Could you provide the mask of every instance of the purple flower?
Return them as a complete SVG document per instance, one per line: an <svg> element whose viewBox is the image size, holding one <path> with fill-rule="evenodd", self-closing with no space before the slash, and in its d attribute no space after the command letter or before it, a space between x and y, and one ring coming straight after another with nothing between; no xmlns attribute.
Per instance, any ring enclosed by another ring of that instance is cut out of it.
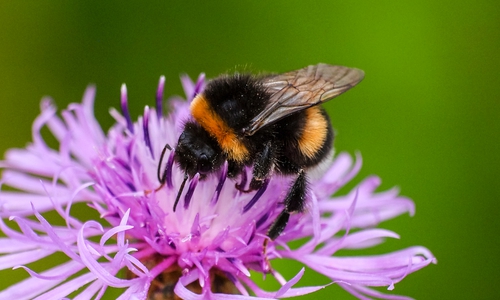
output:
<svg viewBox="0 0 500 300"><path fill-rule="evenodd" d="M295 260L328 277L335 283L359 298L409 299L402 296L384 294L370 287L385 286L390 290L408 274L436 261L428 249L418 246L387 254L374 256L334 256L340 249L362 249L382 243L385 238L399 238L394 232L374 227L381 222L407 212L414 214L414 203L409 199L398 195L397 189L375 193L381 179L375 176L368 177L347 194L331 197L357 174L361 166L360 155L354 162L350 155L343 153L337 155L323 175L311 180L306 213L292 215L283 234L274 241L269 241L265 255L263 247L267 230L281 210L280 205L290 183L290 177L272 176L264 193L242 193L235 186L235 181L227 177L227 163L218 173L203 180L196 176L186 184L175 214L172 209L184 175L173 162L173 151L166 150L160 172L166 176L166 184L159 190L158 167L165 144L175 145L185 122L190 118L189 103L206 85L202 74L194 84L188 77L181 78L188 101L176 98L169 100L171 114L163 115L162 100L164 77L160 79L155 109L145 108L143 115L133 122L128 111L126 86L122 86L121 113L110 110L116 122L106 135L93 116L94 87L87 88L81 104L72 104L58 116L51 100L42 99L40 116L33 123L33 142L23 149L10 149L2 163L0 227L5 236L0 239L0 269L23 268L32 276L1 291L0 299L58 299L70 296L76 299L101 298L108 287L124 289L119 299L145 299L155 294L170 295L174 293L185 299L250 299L291 297L313 292L324 287L293 287L304 274L304 268L293 278L285 279L272 266L272 261L286 258ZM278 291L264 291L252 281L250 270L271 274L282 286ZM58 252L69 258L56 266L37 272L29 268L33 264ZM82 208L84 203L100 215L97 220L76 218L75 211ZM47 127L59 144L53 149L46 143L40 132ZM48 222L43 214L53 210L63 221ZM291 249L288 243L297 240L306 241L300 246Z"/></svg>

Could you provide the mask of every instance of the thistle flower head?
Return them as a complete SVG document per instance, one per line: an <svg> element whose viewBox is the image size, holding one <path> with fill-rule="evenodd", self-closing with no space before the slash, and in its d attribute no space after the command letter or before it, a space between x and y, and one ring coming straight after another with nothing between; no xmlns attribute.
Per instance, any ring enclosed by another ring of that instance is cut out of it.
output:
<svg viewBox="0 0 500 300"><path fill-rule="evenodd" d="M156 109L145 107L143 115L133 122L127 107L127 91L124 85L121 90L121 113L112 109L111 114L116 122L106 134L93 116L95 87L88 87L81 103L72 104L58 116L51 99L42 99L40 115L33 124L33 141L25 149L10 149L1 163L3 170L0 197L0 228L5 235L0 240L0 269L24 268L30 277L1 291L0 299L57 299L70 296L76 299L101 298L108 287L123 289L120 299L154 299L176 295L184 299L229 299L227 294L235 294L230 299L281 298L307 294L324 287L294 287L305 272L302 268L295 277L286 279L272 268L272 261L286 258L295 260L328 277L335 283L359 298L408 299L401 296L383 294L370 287L385 286L390 289L407 275L435 261L433 256L425 247L413 247L388 254L373 256L334 256L340 249L361 249L379 244L386 238L398 238L396 233L374 227L381 222L407 212L413 215L414 205L410 199L400 196L396 189L383 192L374 192L381 182L377 176L367 177L346 195L332 196L358 173L362 160L358 154L355 161L347 153L341 153L331 160L327 170L318 178L310 180L306 212L292 215L284 233L274 241L268 241L264 251L267 230L282 209L282 202L291 181L285 176L272 176L258 192L245 193L234 187L252 177L250 168L236 180L228 178L227 163L215 173L202 179L196 174L181 187L185 175L174 162L174 150L167 149L164 145L175 145L186 121L190 119L189 103L206 85L202 74L194 84L187 76L182 78L187 101L177 97L169 100L169 114L164 115L162 97L165 80L161 77L157 94ZM278 291L264 291L253 281L250 271L271 275L282 285ZM60 264L37 272L29 266L58 252L66 255L68 259ZM80 202L86 204L101 216L93 220L74 217ZM58 147L50 148L40 133L45 126L58 141ZM54 210L64 222L51 223L43 215ZM305 241L300 247L292 248L287 245L296 239ZM174 213L173 208L180 190L178 206Z"/></svg>

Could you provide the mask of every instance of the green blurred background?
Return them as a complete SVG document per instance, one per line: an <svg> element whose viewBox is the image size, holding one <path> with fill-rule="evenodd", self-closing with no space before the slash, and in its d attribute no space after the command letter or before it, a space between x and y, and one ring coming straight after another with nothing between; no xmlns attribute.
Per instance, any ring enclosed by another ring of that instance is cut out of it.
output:
<svg viewBox="0 0 500 300"><path fill-rule="evenodd" d="M97 83L96 115L106 129L112 124L107 108L118 105L120 84L127 82L132 113L135 117L142 112L144 105L154 105L154 95L159 75L166 75L166 95L182 93L178 74L186 73L194 77L203 72L212 77L240 66L252 70L282 72L321 62L357 67L366 71L366 78L358 87L327 105L337 132L336 150L353 152L360 150L363 156L363 169L357 181L370 174L378 174L383 180L383 190L398 185L404 194L414 199L418 210L414 217L403 216L381 225L400 233L402 239L388 242L372 253L381 253L413 245L425 245L437 256L439 262L411 275L396 286L394 292L422 299L491 299L499 297L500 259L498 243L500 225L499 174L500 88L500 6L497 1L300 1L210 1L169 3L165 1L134 2L112 1L1 1L0 9L0 153L11 147L23 147L31 138L31 125L39 110L41 96L52 95L60 108L80 100L87 83ZM350 299L354 298L333 284L319 293L302 299ZM301 284L327 283L326 279L308 270ZM0 272L0 289L13 280L11 274L24 274L22 270ZM277 264L288 278L301 269L299 264Z"/></svg>

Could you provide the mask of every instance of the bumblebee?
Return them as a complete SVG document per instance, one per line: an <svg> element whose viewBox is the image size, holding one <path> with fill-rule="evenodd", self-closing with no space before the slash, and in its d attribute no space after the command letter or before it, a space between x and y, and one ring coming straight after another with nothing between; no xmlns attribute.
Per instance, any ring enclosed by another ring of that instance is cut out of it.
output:
<svg viewBox="0 0 500 300"><path fill-rule="evenodd" d="M357 84L364 78L364 72L358 69L324 64L318 64L278 75L258 76L243 74L223 75L210 81L203 92L197 95L193 100L190 107L193 120L187 122L175 148L174 160L185 175L173 208L174 212L187 179L192 178L198 173L201 179L219 170L227 160L228 166L228 177L233 178L243 173L245 166L253 166L251 182L245 190L245 183L236 185L241 191L248 192L264 189L271 174L276 173L295 177L285 197L283 210L268 230L267 236L274 241L285 229L291 213L304 212L308 183L307 172L325 161L331 153L334 135L328 116L320 104L336 97ZM162 185L166 182L164 177L160 179Z"/></svg>

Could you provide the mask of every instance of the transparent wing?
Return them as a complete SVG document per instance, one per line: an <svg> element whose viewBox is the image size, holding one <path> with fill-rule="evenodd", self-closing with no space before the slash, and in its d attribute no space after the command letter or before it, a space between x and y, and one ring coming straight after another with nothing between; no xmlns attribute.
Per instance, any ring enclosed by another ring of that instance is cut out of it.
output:
<svg viewBox="0 0 500 300"><path fill-rule="evenodd" d="M364 72L359 69L323 64L309 66L301 69L281 74L269 76L262 79L262 84L271 95L271 98L268 105L251 121L249 126L244 129L245 135L252 135L261 128L265 126L273 123L291 114L308 108L330 100L346 91L361 81L364 76Z"/></svg>

